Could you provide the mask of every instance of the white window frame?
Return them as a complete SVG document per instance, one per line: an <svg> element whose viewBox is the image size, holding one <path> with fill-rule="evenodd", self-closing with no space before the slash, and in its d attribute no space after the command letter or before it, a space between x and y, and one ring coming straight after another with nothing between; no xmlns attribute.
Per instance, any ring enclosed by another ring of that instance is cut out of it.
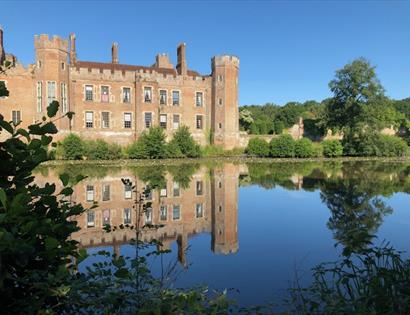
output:
<svg viewBox="0 0 410 315"><path fill-rule="evenodd" d="M108 85L100 85L100 102L103 103L110 103L110 86ZM103 88L104 88L106 87L108 92L107 97L107 101L103 101L103 96L105 96L105 94L103 94Z"/></svg>
<svg viewBox="0 0 410 315"><path fill-rule="evenodd" d="M204 92L200 91L195 91L195 107L204 107ZM198 94L199 94L203 95L201 97L201 103L202 104L198 105Z"/></svg>
<svg viewBox="0 0 410 315"><path fill-rule="evenodd" d="M167 221L168 217L168 206L166 205L160 205L159 210L159 215L160 221ZM163 211L161 210L165 209L165 216L163 216Z"/></svg>
<svg viewBox="0 0 410 315"><path fill-rule="evenodd" d="M181 125L181 114L173 114L172 119L172 126L174 130L177 130ZM176 124L175 120L175 117L178 117L178 121ZM179 125L176 125L177 124Z"/></svg>
<svg viewBox="0 0 410 315"><path fill-rule="evenodd" d="M111 199L111 189L110 184L104 183L106 184L102 184L102 189L101 187L102 191L101 200L104 201L110 201ZM105 192L105 188L108 187L108 188L107 192L108 191L107 195L108 193L108 198L106 198Z"/></svg>
<svg viewBox="0 0 410 315"><path fill-rule="evenodd" d="M181 106L181 91L179 90L172 90L172 106ZM178 103L175 103L174 100L174 92L177 92L178 94Z"/></svg>
<svg viewBox="0 0 410 315"><path fill-rule="evenodd" d="M159 89L159 105L163 105L164 106L169 105L167 104L168 102L168 91L165 89ZM162 100L161 93L161 92L165 92L165 102L163 103L161 103L161 98Z"/></svg>
<svg viewBox="0 0 410 315"><path fill-rule="evenodd" d="M153 87L151 86L144 86L143 89L143 102L146 103L153 103ZM148 101L146 98L146 91L150 91L150 98Z"/></svg>
<svg viewBox="0 0 410 315"><path fill-rule="evenodd" d="M16 110L12 110L11 113L12 122L17 125L17 124L21 123L22 119L22 111L19 109L14 109ZM17 117L18 116L19 120L18 121L14 119L15 114L14 114L15 112Z"/></svg>
<svg viewBox="0 0 410 315"><path fill-rule="evenodd" d="M195 126L197 130L203 130L204 128L204 115L196 115ZM198 117L201 117L201 126L199 129L198 126Z"/></svg>
<svg viewBox="0 0 410 315"><path fill-rule="evenodd" d="M90 102L94 101L95 94L94 91L94 85L92 85L86 84L84 87L84 100L88 102ZM89 91L91 92L91 99L87 99L87 93L87 88L91 88L91 90L88 90Z"/></svg>
<svg viewBox="0 0 410 315"><path fill-rule="evenodd" d="M42 107L43 91L42 93L43 87L43 82L41 81L37 81L37 86L36 84L37 90L37 112L40 113L42 112Z"/></svg>
<svg viewBox="0 0 410 315"><path fill-rule="evenodd" d="M126 129L132 129L132 113L130 112L124 112L123 115L123 128ZM129 122L129 127L126 127L126 122ZM130 119L128 120L127 121L126 116L129 116Z"/></svg>
<svg viewBox="0 0 410 315"><path fill-rule="evenodd" d="M94 128L94 112L92 111L85 111L85 120L84 118L85 124L85 128ZM88 116L90 113L91 117L91 118L90 120ZM88 123L92 124L90 125L92 126L87 126Z"/></svg>
<svg viewBox="0 0 410 315"><path fill-rule="evenodd" d="M203 218L204 216L204 204L202 203L196 203L195 206L195 217L198 218ZM200 206L201 215L199 217L198 214L198 206Z"/></svg>
<svg viewBox="0 0 410 315"><path fill-rule="evenodd" d="M161 114L159 115L160 119L160 127L164 128L162 129L167 129L168 124L167 120L168 120L167 118L167 114ZM165 119L163 122L163 117L165 117ZM164 123L165 123L165 126L161 125Z"/></svg>
<svg viewBox="0 0 410 315"><path fill-rule="evenodd" d="M132 222L132 208L124 208L123 211L123 224L131 224ZM130 214L128 215L126 215L127 212ZM129 210L127 211L125 210Z"/></svg>
<svg viewBox="0 0 410 315"><path fill-rule="evenodd" d="M144 112L143 119L143 125L145 129L148 129L153 126L154 117L154 113L152 112ZM146 114L150 114L151 116L150 126L148 127L147 128L146 121Z"/></svg>
<svg viewBox="0 0 410 315"><path fill-rule="evenodd" d="M101 128L105 129L109 129L110 127L110 119L111 113L108 111L102 111L101 114ZM105 114L106 114L107 117L105 117L106 118L108 119L106 121L104 118Z"/></svg>
<svg viewBox="0 0 410 315"><path fill-rule="evenodd" d="M56 81L47 81L47 100L48 102L47 107L52 103L50 102L57 100L57 96L58 94ZM50 93L50 86L54 86L54 93ZM55 95L50 95L50 94L54 94Z"/></svg>
<svg viewBox="0 0 410 315"><path fill-rule="evenodd" d="M122 87L122 99L121 97L122 103L126 104L130 104L131 102L131 91L132 91L131 87L125 86L127 87ZM125 89L128 89L129 91L129 97L128 101L124 101L125 92L124 94Z"/></svg>
<svg viewBox="0 0 410 315"><path fill-rule="evenodd" d="M172 220L175 221L180 221L182 217L181 205L179 204L173 204L172 207ZM179 211L179 217L177 218L175 218L175 212L174 212L176 207L178 207Z"/></svg>
<svg viewBox="0 0 410 315"><path fill-rule="evenodd" d="M60 85L61 100L62 108L62 113L64 114L68 112L68 108L67 93L67 84L63 82Z"/></svg>
<svg viewBox="0 0 410 315"><path fill-rule="evenodd" d="M95 211L93 210L89 210L87 211L86 220L86 226L89 227L95 227ZM92 218L92 221L89 219Z"/></svg>
<svg viewBox="0 0 410 315"><path fill-rule="evenodd" d="M93 202L95 199L95 189L94 185L86 185L86 201L89 202ZM93 189L88 189L91 187Z"/></svg>

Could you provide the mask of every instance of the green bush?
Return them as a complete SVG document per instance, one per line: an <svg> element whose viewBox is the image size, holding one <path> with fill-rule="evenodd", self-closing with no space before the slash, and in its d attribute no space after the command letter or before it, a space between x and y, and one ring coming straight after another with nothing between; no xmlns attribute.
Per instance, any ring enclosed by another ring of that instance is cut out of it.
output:
<svg viewBox="0 0 410 315"><path fill-rule="evenodd" d="M165 140L165 135L163 129L159 127L153 127L148 130L148 132L144 131L140 136L138 140L129 146L126 150L129 158L134 159L159 159L167 157L167 146Z"/></svg>
<svg viewBox="0 0 410 315"><path fill-rule="evenodd" d="M379 135L378 140L379 156L394 157L396 156L399 157L407 155L409 147L405 141L399 137L386 135Z"/></svg>
<svg viewBox="0 0 410 315"><path fill-rule="evenodd" d="M278 135L282 134L285 127L284 123L281 121L275 121L274 124L274 133Z"/></svg>
<svg viewBox="0 0 410 315"><path fill-rule="evenodd" d="M188 157L195 158L200 157L201 153L200 146L196 143L191 134L188 127L186 126L180 126L174 134L173 138L170 142L169 145L171 146L178 147L180 151L184 157Z"/></svg>
<svg viewBox="0 0 410 315"><path fill-rule="evenodd" d="M270 143L270 153L272 157L293 157L295 152L295 142L291 135L287 134L283 134L276 138L273 138Z"/></svg>
<svg viewBox="0 0 410 315"><path fill-rule="evenodd" d="M96 140L85 141L86 151L86 157L91 160L111 160L120 159L122 156L121 151L121 147L116 143L110 144L105 141L101 139Z"/></svg>
<svg viewBox="0 0 410 315"><path fill-rule="evenodd" d="M269 156L270 150L268 142L262 139L258 138L252 138L251 140L250 138L248 145L246 149L246 153L249 155L260 157L265 157Z"/></svg>
<svg viewBox="0 0 410 315"><path fill-rule="evenodd" d="M326 157L338 157L343 155L343 147L340 141L338 140L326 140L322 142L323 150L323 155Z"/></svg>
<svg viewBox="0 0 410 315"><path fill-rule="evenodd" d="M84 142L78 135L71 133L61 141L59 145L61 148L61 154L63 159L70 160L77 160L82 159L86 152Z"/></svg>
<svg viewBox="0 0 410 315"><path fill-rule="evenodd" d="M307 138L303 138L296 141L295 142L294 149L294 153L295 157L303 158L314 157L315 153L312 141Z"/></svg>
<svg viewBox="0 0 410 315"><path fill-rule="evenodd" d="M321 143L314 142L313 145L313 157L323 157L324 154L323 149L323 145L322 147Z"/></svg>

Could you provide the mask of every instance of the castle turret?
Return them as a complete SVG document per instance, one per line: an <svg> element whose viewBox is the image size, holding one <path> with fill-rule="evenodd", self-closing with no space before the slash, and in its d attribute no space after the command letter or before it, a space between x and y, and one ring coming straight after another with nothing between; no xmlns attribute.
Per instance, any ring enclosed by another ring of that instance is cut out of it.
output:
<svg viewBox="0 0 410 315"><path fill-rule="evenodd" d="M213 134L213 140L214 144L223 146L226 149L231 149L239 145L239 119L238 96L238 86L239 60L236 56L222 55L224 56L217 56L212 59L212 122L211 126Z"/></svg>
<svg viewBox="0 0 410 315"><path fill-rule="evenodd" d="M112 62L113 64L117 64L119 63L118 52L118 43L114 42L112 45Z"/></svg>
<svg viewBox="0 0 410 315"><path fill-rule="evenodd" d="M69 111L68 100L68 86L69 78L68 59L69 53L68 44L68 40L55 36L51 38L45 34L40 35L35 35L36 65L35 74L36 78L37 104L37 111L38 115L37 119L41 118L44 114L48 105L54 100L60 102L59 114L63 114ZM68 129L68 119L57 120L57 129Z"/></svg>
<svg viewBox="0 0 410 315"><path fill-rule="evenodd" d="M3 42L3 30L0 24L0 65L2 65L4 63L5 59L5 52Z"/></svg>
<svg viewBox="0 0 410 315"><path fill-rule="evenodd" d="M178 46L177 51L177 64L176 68L179 75L186 75L187 73L186 51L186 44L184 43L182 43Z"/></svg>

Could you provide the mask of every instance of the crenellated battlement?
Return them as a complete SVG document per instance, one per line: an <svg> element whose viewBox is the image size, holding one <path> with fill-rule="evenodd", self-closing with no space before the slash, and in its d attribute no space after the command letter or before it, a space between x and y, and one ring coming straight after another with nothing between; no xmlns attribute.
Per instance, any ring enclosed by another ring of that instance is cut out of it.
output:
<svg viewBox="0 0 410 315"><path fill-rule="evenodd" d="M68 52L68 40L66 39L61 38L60 36L54 35L50 38L48 34L43 34L39 35L35 35L34 38L35 49L57 49L62 50Z"/></svg>
<svg viewBox="0 0 410 315"><path fill-rule="evenodd" d="M214 56L212 59L212 64L216 66L221 66L232 65L236 67L239 67L239 58L235 56L231 55L217 55L219 56Z"/></svg>

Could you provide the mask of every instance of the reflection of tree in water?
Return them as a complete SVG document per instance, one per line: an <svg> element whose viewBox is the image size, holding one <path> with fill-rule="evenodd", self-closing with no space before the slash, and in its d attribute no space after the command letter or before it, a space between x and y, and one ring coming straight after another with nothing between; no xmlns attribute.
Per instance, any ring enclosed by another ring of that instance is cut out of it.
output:
<svg viewBox="0 0 410 315"><path fill-rule="evenodd" d="M333 231L334 238L344 246L344 253L358 252L367 246L371 241L378 228L381 224L385 215L392 213L392 208L386 205L384 201L379 198L372 181L367 181L366 178L360 178L356 178L330 180L323 182L321 189L321 199L327 206L331 212L331 216L328 223L328 227Z"/></svg>

